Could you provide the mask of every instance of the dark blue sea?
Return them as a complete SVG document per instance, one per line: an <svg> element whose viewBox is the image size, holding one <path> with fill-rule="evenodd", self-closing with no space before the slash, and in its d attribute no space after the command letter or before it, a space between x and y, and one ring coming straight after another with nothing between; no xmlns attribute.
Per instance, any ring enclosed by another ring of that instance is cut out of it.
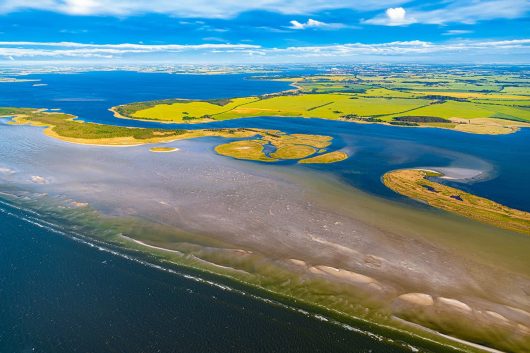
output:
<svg viewBox="0 0 530 353"><path fill-rule="evenodd" d="M403 348L387 344L365 335L347 330L339 326L285 307L265 302L231 290L224 289L161 270L74 240L22 220L27 214L21 210L0 203L0 353L29 352L228 352L407 352Z"/></svg>
<svg viewBox="0 0 530 353"><path fill-rule="evenodd" d="M288 308L152 267L87 245L24 220L24 211L2 204L0 210L0 352L312 352L400 352L404 349ZM346 149L352 157L336 165L311 167L331 173L361 190L387 198L401 198L381 185L380 176L391 169L423 166L469 168L483 172L478 180L456 186L516 208L530 211L530 189L528 185L530 174L530 130L523 130L515 134L499 136L473 135L437 129L417 129L327 121L318 119L254 118L209 124L208 127L242 126L279 129L288 132L329 134L335 138L333 147ZM37 82L0 83L0 106L57 108L88 121L135 126L179 127L179 126L115 119L107 108L129 102L168 98L224 98L269 93L290 88L286 83L249 79L248 75L177 75L125 72L90 72L78 74L39 74L23 77L38 79L47 86L33 86Z"/></svg>

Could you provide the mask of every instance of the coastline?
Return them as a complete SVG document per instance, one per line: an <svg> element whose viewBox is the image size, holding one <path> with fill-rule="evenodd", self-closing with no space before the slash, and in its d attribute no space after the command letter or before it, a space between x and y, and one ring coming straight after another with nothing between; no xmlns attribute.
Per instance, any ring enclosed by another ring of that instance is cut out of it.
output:
<svg viewBox="0 0 530 353"><path fill-rule="evenodd" d="M447 123L456 124L451 127L440 124L421 123L417 124L393 124L389 121L370 121L370 117L366 117L351 119L344 117L329 118L320 116L290 115L275 114L270 117L288 118L299 117L297 118L332 120L365 124L374 124L398 127L409 127L432 128L443 129L466 133L485 135L502 135L515 133L521 129L530 127L530 122L500 119L492 117L488 117L469 119L464 119L457 117L452 117L447 119ZM138 117L125 116L117 111L118 107L126 106L130 104L145 103L149 103L150 101L139 102L123 104L109 108L115 117L121 119L134 120L148 122L154 122L162 124L201 124L220 121L235 120L262 116L260 115L253 116L251 115L246 116L228 117L222 119L206 118L196 118L184 121L157 119L149 119ZM310 96L311 94L304 91L304 87L298 84L301 78L279 79L271 78L270 81L289 81L293 89L284 90L259 96L250 96L242 98L258 98L258 101L271 98L285 96ZM209 100L173 98L176 100L190 103L197 102L203 102L208 103ZM235 106L228 110L220 113L212 114L212 117L216 115L228 113L240 106ZM243 103L243 105L254 103L255 102Z"/></svg>
<svg viewBox="0 0 530 353"><path fill-rule="evenodd" d="M186 261L169 260L160 256L159 252L176 254L180 255L180 252L150 245L123 235L118 235L130 244L137 244L132 246L88 234L73 233L59 225L35 218L26 221L50 230L56 234L112 254L150 267L224 290L234 291L239 294L265 303L270 305L274 305L331 323L342 329L363 334L379 341L385 341L390 345L396 345L410 349L413 353L425 349L440 352L464 352L468 353L487 352L499 352L494 349L444 335L420 325L409 323L402 327L365 319L315 303L308 302L302 298L290 296L285 293L276 292L250 282L220 272L208 267L208 262L201 262L202 265L191 265ZM35 213L31 209L21 206L12 205L12 194L1 192L0 198L4 200L0 206L5 205L28 212ZM154 251L138 250L138 246L145 248L150 248ZM416 327L411 332L410 327Z"/></svg>
<svg viewBox="0 0 530 353"><path fill-rule="evenodd" d="M121 241L115 241L111 238L103 239L99 238L99 241L109 242L124 249L129 249L139 251L144 254L157 257L157 261L186 268L216 276L224 283L228 280L251 289L251 292L256 290L262 293L267 293L264 300L271 297L276 300L300 308L301 306L311 312L315 312L319 315L336 319L338 323L349 323L356 327L369 324L368 332L374 332L373 326L380 327L374 330L384 336L397 337L406 342L411 336L413 343L416 339L428 345L435 344L430 348L438 347L434 351L469 352L477 352L488 351L488 346L481 349L470 347L461 342L448 339L449 342L440 343L440 333L433 334L431 330L422 326L418 326L419 332L410 332L410 327L403 327L392 325L390 321L385 323L377 320L372 320L360 317L313 302L307 300L302 297L289 295L285 292L279 292L268 289L245 278L237 277L238 271L234 272L225 266L220 268L217 264L210 265L203 261L198 262L187 256L182 257L179 251L145 243L145 242L127 236L129 245ZM178 258L164 256L168 253L172 255L178 255ZM123 238L123 234L118 236Z"/></svg>
<svg viewBox="0 0 530 353"><path fill-rule="evenodd" d="M465 124L461 124L457 126L467 126L471 128L467 129L459 129L440 126L435 126L421 125L415 126L395 125L385 122L375 122L358 120L344 119L340 118L336 119L328 119L320 117L311 117L283 115L275 115L270 117L287 119L294 118L310 119L329 120L334 120L348 123L359 124L381 125L386 126L400 128L426 128L447 130L464 133L483 135L503 135L516 133L523 128L530 128L530 124L519 123L515 123L507 129L500 130L492 130L489 132L485 132L489 126L496 127L493 125ZM107 109L112 112L116 118L127 120L147 122L163 124L169 125L174 124L184 124L189 125L214 123L232 120L251 119L256 117L251 116L247 117L240 117L232 119L222 119L218 120L212 119L195 119L191 121L173 121L152 119L134 118L124 116L114 110L115 107Z"/></svg>

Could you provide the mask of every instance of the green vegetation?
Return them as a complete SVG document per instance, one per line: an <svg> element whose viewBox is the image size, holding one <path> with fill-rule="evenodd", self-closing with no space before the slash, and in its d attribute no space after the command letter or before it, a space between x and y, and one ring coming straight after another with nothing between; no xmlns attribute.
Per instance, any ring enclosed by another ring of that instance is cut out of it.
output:
<svg viewBox="0 0 530 353"><path fill-rule="evenodd" d="M215 151L219 154L226 156L233 157L231 158L250 160L266 162L274 162L278 160L274 158L269 157L264 153L263 148L265 142L261 140L245 140L241 141L236 141L224 144L219 145L215 147Z"/></svg>
<svg viewBox="0 0 530 353"><path fill-rule="evenodd" d="M308 163L332 163L347 158L347 154L341 152L335 152L323 154L326 150L325 147L330 146L332 138L330 136L305 134L285 134L281 132L262 132L262 137L259 139L239 141L229 143L217 146L215 149L217 153L239 159L269 162L273 162L281 160L299 160L303 161L303 158L316 154L315 161ZM340 153L346 157L333 159L325 156L332 155L335 153ZM275 150L268 155L263 148L268 145Z"/></svg>
<svg viewBox="0 0 530 353"><path fill-rule="evenodd" d="M408 126L421 126L445 128L467 132L493 134L510 133L523 126L530 126L530 79L513 75L480 75L467 72L424 72L417 73L383 74L375 72L370 75L316 75L312 76L273 78L277 80L292 82L296 89L269 95L214 101L167 100L132 104L115 107L114 111L121 117L168 122L201 122L262 116L296 117L317 118Z"/></svg>
<svg viewBox="0 0 530 353"><path fill-rule="evenodd" d="M316 149L310 146L304 145L284 145L279 147L275 152L271 154L272 157L280 159L299 159L304 158L316 153Z"/></svg>
<svg viewBox="0 0 530 353"><path fill-rule="evenodd" d="M383 181L386 186L395 191L401 194L424 202L432 206L470 218L475 220L502 228L530 235L530 213L510 208L485 198L480 197L430 180L427 178L442 176L440 173L422 170L408 169L410 170L398 170L387 173L383 176Z"/></svg>
<svg viewBox="0 0 530 353"><path fill-rule="evenodd" d="M299 161L299 163L304 164L326 164L338 162L344 160L348 158L348 154L344 152L340 151L333 151L335 152L330 152L309 158L303 159Z"/></svg>
<svg viewBox="0 0 530 353"><path fill-rule="evenodd" d="M50 113L39 110L29 110L24 108L20 110L13 110L9 113L3 115L16 115L12 123L24 124L47 127L46 133L51 136L60 137L65 140L76 139L80 139L87 143L92 143L97 144L98 142L105 143L105 141L114 140L119 144L127 144L119 142L128 142L147 143L156 140L164 140L171 139L186 133L186 130L173 130L133 128L82 122L74 120L74 116L68 114L58 113Z"/></svg>
<svg viewBox="0 0 530 353"><path fill-rule="evenodd" d="M240 159L270 162L282 159L301 159L320 151L331 144L332 137L320 135L298 134L286 134L280 131L243 128L206 129L186 130L176 129L133 128L83 122L75 119L73 115L61 113L53 113L27 108L0 108L0 116L14 116L11 124L21 124L45 127L45 134L52 137L73 143L95 145L122 146L168 142L176 140L204 137L242 138L261 137L251 140L236 141L219 145L215 149L218 154ZM151 152L173 152L177 148L165 147L151 147ZM265 155L264 145L272 145L276 150L272 156Z"/></svg>
<svg viewBox="0 0 530 353"><path fill-rule="evenodd" d="M155 120L177 122L193 122L193 120L201 121L212 120L228 111L231 111L259 99L255 97L248 98L237 98L230 100L210 100L204 101L178 100L171 100L129 104L116 107L112 109L122 116L138 119Z"/></svg>

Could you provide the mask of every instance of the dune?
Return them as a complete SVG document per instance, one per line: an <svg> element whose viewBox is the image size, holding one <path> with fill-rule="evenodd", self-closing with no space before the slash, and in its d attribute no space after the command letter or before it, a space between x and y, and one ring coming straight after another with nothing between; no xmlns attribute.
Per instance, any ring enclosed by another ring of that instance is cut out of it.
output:
<svg viewBox="0 0 530 353"><path fill-rule="evenodd" d="M468 312L472 312L472 310L470 306L458 300L450 298L440 297L437 300L438 304L441 304L447 307L461 311Z"/></svg>
<svg viewBox="0 0 530 353"><path fill-rule="evenodd" d="M434 304L434 300L433 300L432 296L424 293L408 293L401 295L396 299L409 303L417 305L426 306L430 306Z"/></svg>

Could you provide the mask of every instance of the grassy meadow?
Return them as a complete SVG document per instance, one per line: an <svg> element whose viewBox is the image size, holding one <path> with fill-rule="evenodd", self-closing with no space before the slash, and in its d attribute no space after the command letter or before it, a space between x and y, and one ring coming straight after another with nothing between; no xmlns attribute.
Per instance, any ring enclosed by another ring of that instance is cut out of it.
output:
<svg viewBox="0 0 530 353"><path fill-rule="evenodd" d="M262 96L200 101L179 99L128 104L113 108L117 116L135 119L188 123L264 116L316 118L410 126L421 126L447 128L468 132L498 134L514 132L521 126L530 126L530 79L508 74L499 75L450 73L380 74L374 73L370 75L318 75L298 77L257 77L261 79L271 79L290 82L297 89ZM423 121L418 121L417 117L424 117Z"/></svg>

